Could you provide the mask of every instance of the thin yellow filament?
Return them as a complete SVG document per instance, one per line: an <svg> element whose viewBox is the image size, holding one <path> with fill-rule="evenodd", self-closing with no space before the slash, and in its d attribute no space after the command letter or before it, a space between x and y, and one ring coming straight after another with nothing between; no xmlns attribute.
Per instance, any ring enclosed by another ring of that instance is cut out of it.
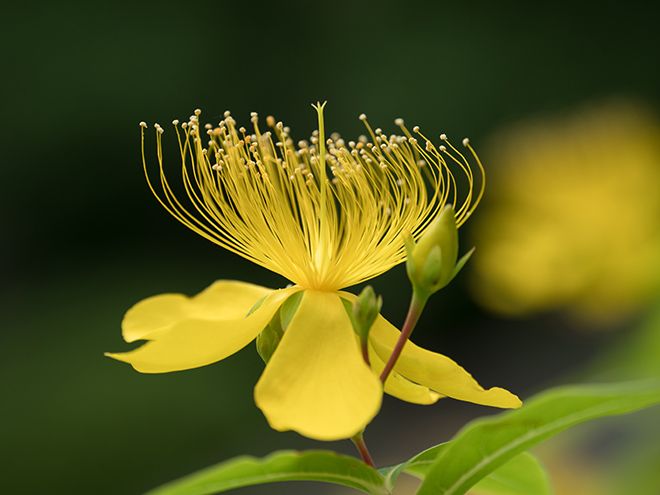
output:
<svg viewBox="0 0 660 495"><path fill-rule="evenodd" d="M141 122L141 143L144 172L150 189L164 208L181 223L205 238L304 287L322 290L338 290L377 276L405 260L402 234L409 233L417 240L446 203L454 205L458 226L462 225L473 212L483 195L485 180L484 167L467 139L463 142L477 165L475 169L467 158L441 134L443 144L437 147L415 127L411 133L400 118L395 121L404 135L385 135L381 129L372 129L364 115L360 116L369 135L347 143L335 132L326 138L323 112L325 104L316 103L318 129L308 141L300 141L295 145L288 128L270 116L266 120L269 130L261 132L257 114L252 114L252 133L239 126L228 111L217 125L201 125L199 109L184 123L174 122L180 154L182 191L186 200L172 188L165 172L162 147L163 128L155 124L159 181L151 180L145 152L145 124ZM467 192L460 197L457 185L467 182Z"/></svg>

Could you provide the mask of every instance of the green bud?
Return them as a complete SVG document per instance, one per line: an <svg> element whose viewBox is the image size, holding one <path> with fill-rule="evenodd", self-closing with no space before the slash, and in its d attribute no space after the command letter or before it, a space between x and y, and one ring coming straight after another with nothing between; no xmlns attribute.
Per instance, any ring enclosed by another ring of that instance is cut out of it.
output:
<svg viewBox="0 0 660 495"><path fill-rule="evenodd" d="M353 304L350 312L351 318L355 332L360 338L362 342L366 342L368 337L369 332L374 322L378 316L382 307L382 296L376 296L372 286L366 286L359 295Z"/></svg>
<svg viewBox="0 0 660 495"><path fill-rule="evenodd" d="M283 336L285 331L298 308L304 292L300 291L292 295L283 303L278 312L271 320L264 330L257 336L256 343L257 351L264 363L268 363L280 342Z"/></svg>
<svg viewBox="0 0 660 495"><path fill-rule="evenodd" d="M458 254L458 230L454 211L452 205L447 205L435 219L424 233L416 245L410 236L406 239L407 261L406 267L409 278L415 290L420 294L427 297L444 287L450 282L470 257L473 250L457 262Z"/></svg>

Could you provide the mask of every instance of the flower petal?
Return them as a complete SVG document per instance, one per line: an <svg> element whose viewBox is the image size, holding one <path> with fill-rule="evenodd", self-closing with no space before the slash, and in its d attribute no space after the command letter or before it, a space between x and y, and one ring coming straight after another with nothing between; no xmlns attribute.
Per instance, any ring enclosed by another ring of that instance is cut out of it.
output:
<svg viewBox="0 0 660 495"><path fill-rule="evenodd" d="M127 311L122 321L122 335L125 341L129 343L139 340L147 339L151 336L170 329L172 325L186 318L188 314L190 300L187 296L180 294L162 294L147 298L137 303Z"/></svg>
<svg viewBox="0 0 660 495"><path fill-rule="evenodd" d="M274 291L268 288L253 284L231 280L218 280L210 286L200 293L192 298L193 309L197 317L202 317L211 319L220 314L223 319L243 318L259 299Z"/></svg>
<svg viewBox="0 0 660 495"><path fill-rule="evenodd" d="M384 388L385 392L401 400L416 404L427 405L433 404L439 400L442 396L426 387L412 382L393 370L387 380ZM379 376L383 369L385 364L371 345L369 347L369 355L372 368Z"/></svg>
<svg viewBox="0 0 660 495"><path fill-rule="evenodd" d="M498 387L483 389L468 372L451 359L443 355L426 350L409 341L405 345L403 351L396 364L394 369L407 379L425 386L443 395L468 402L502 408L519 408L522 403L518 397L506 390ZM370 341L379 357L384 361L388 359L400 333L395 327L380 315L371 330Z"/></svg>
<svg viewBox="0 0 660 495"><path fill-rule="evenodd" d="M242 317L236 317L236 312L231 309L227 311L231 318L223 319L223 314L215 314L216 319L206 319L199 317L192 317L178 321L165 331L159 332L151 341L132 351L124 353L106 353L107 356L130 364L138 371L145 373L158 373L176 371L204 366L220 360L238 351L254 339L268 323L286 298L301 289L295 287L271 292L254 312L245 317L246 310L241 312ZM243 310L247 306L245 299L237 304L243 304Z"/></svg>
<svg viewBox="0 0 660 495"><path fill-rule="evenodd" d="M196 296L190 298L182 294L164 294L150 297L139 302L127 311L122 322L122 332L124 340L129 343L137 340L148 339L170 329L174 325L180 321L192 318L213 319L235 319L242 318L257 300L271 292L271 289L238 281L221 280L214 283Z"/></svg>
<svg viewBox="0 0 660 495"><path fill-rule="evenodd" d="M336 293L307 290L278 347L265 369L255 388L255 400L273 428L280 431L294 430L305 436L320 440L335 440L349 438L361 431L378 412L382 398L382 387L378 378L363 361L351 323L344 307Z"/></svg>

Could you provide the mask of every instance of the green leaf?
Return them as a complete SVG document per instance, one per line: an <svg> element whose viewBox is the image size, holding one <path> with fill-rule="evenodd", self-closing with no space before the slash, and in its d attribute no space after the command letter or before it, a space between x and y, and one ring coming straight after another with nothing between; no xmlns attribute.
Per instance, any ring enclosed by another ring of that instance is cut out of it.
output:
<svg viewBox="0 0 660 495"><path fill-rule="evenodd" d="M475 493L486 495L551 495L552 491L548 476L539 461L532 455L528 453L522 453L511 459L502 466L484 478L474 486Z"/></svg>
<svg viewBox="0 0 660 495"><path fill-rule="evenodd" d="M660 403L660 380L617 384L573 386L562 387L545 392L530 400L520 409L470 423L458 433L436 458L419 490L417 495L462 495L482 479L512 458L536 444L574 425L597 418L627 413Z"/></svg>
<svg viewBox="0 0 660 495"><path fill-rule="evenodd" d="M294 481L316 481L337 484L352 488L371 495L386 495L387 491L384 486L384 479L377 471L356 458L341 455L328 451L309 451L305 452L279 451L261 459L248 456L242 456L221 463L152 490L146 495L210 495L243 487L275 482Z"/></svg>
<svg viewBox="0 0 660 495"><path fill-rule="evenodd" d="M512 459L477 483L474 488L481 494L488 495L550 495L552 491L546 473L536 458L528 453L522 453ZM381 473L385 476L387 489L393 490L396 480L401 472L405 472L423 480L436 459L450 444L444 443L425 450L408 461L393 467L381 469Z"/></svg>
<svg viewBox="0 0 660 495"><path fill-rule="evenodd" d="M407 461L394 466L383 468L379 470L385 479L385 486L392 491L400 474L405 472L421 479L424 478L429 468L440 454L449 444L443 443L432 447L416 455Z"/></svg>

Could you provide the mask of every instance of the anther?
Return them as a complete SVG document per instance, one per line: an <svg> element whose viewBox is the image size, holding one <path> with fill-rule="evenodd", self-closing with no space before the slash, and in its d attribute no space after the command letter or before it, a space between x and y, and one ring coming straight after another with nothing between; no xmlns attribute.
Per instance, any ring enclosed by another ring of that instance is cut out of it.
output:
<svg viewBox="0 0 660 495"><path fill-rule="evenodd" d="M470 141L469 142L469 137L468 139L467 137L463 139L462 143L464 147L467 147L468 146Z"/></svg>
<svg viewBox="0 0 660 495"><path fill-rule="evenodd" d="M440 145L439 148L440 151L442 152L446 152L446 147L444 145Z"/></svg>
<svg viewBox="0 0 660 495"><path fill-rule="evenodd" d="M142 121L139 124L139 126L143 128L147 128L147 126L146 122Z"/></svg>
<svg viewBox="0 0 660 495"><path fill-rule="evenodd" d="M444 141L448 140L447 139L447 135L443 133L440 135L440 139Z"/></svg>
<svg viewBox="0 0 660 495"><path fill-rule="evenodd" d="M404 120L401 118L396 118L394 121L395 125L399 126L403 126L404 124Z"/></svg>
<svg viewBox="0 0 660 495"><path fill-rule="evenodd" d="M413 132L418 133L420 129L419 126L414 126L413 128Z"/></svg>
<svg viewBox="0 0 660 495"><path fill-rule="evenodd" d="M172 121L172 123L175 127L176 126L179 124L179 120L177 119L176 119Z"/></svg>
<svg viewBox="0 0 660 495"><path fill-rule="evenodd" d="M199 109L195 109L194 112L195 116L197 116L197 118L200 114L201 116L201 109L197 108Z"/></svg>
<svg viewBox="0 0 660 495"><path fill-rule="evenodd" d="M367 118L366 114L363 113L359 115L359 120L365 121Z"/></svg>

